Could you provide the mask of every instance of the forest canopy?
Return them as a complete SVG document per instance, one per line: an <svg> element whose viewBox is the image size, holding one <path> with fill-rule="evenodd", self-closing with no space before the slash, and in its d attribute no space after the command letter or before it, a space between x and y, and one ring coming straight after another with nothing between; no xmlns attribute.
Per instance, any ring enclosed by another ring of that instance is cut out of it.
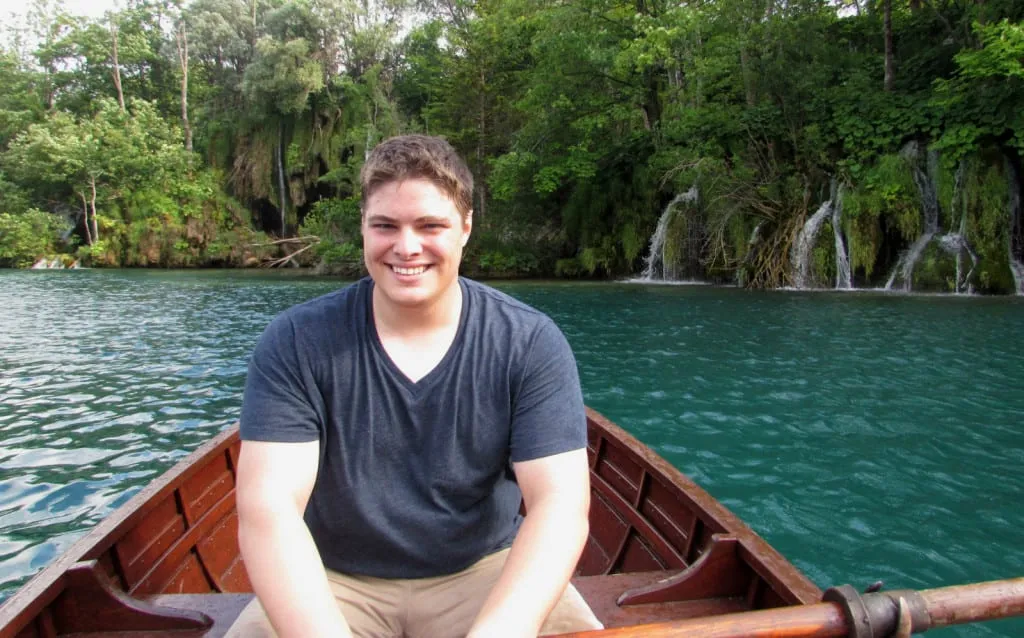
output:
<svg viewBox="0 0 1024 638"><path fill-rule="evenodd" d="M412 131L444 136L467 158L476 177L473 236L464 262L468 274L496 277L515 276L690 278L755 287L885 287L956 292L1020 293L1024 284L1024 221L1021 214L1024 120L1024 4L1013 0L432 0L132 0L96 19L70 15L57 0L31 0L23 20L8 23L0 61L0 266L65 265L166 267L300 265L353 275L361 269L358 173L368 151L383 138Z"/></svg>

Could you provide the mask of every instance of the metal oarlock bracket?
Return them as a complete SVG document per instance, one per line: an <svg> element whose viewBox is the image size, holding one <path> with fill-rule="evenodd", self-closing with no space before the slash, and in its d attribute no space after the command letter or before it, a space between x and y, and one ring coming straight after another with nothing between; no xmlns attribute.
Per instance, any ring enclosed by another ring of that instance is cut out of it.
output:
<svg viewBox="0 0 1024 638"><path fill-rule="evenodd" d="M927 605L918 592L910 590L897 590L867 593L863 595L849 584L828 589L823 595L822 602L833 602L840 606L847 622L849 638L890 638L899 629L906 631L906 627L900 627L901 599L910 617L910 631L926 631L932 624Z"/></svg>
<svg viewBox="0 0 1024 638"><path fill-rule="evenodd" d="M826 602L834 602L841 606L847 623L848 631L848 638L883 638L882 634L876 634L871 623L871 618L863 599L857 590L849 585L843 585L825 590L822 600Z"/></svg>

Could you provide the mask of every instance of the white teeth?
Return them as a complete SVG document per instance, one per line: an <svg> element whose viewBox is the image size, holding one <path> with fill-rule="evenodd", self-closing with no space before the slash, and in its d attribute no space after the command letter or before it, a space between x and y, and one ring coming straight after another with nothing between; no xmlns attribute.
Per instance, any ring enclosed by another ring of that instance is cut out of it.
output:
<svg viewBox="0 0 1024 638"><path fill-rule="evenodd" d="M392 266L393 270L400 275L416 275L421 274L426 271L426 266L422 266L414 268L404 268L396 266Z"/></svg>

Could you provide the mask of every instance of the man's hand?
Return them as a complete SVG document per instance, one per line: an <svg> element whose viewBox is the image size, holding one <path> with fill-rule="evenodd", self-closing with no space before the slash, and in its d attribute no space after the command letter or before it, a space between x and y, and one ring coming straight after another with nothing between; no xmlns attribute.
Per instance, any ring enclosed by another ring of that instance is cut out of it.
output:
<svg viewBox="0 0 1024 638"><path fill-rule="evenodd" d="M487 638L520 636L534 638L567 586L587 538L590 491L586 449L564 453L513 464L513 468L523 495L527 513L498 581L485 602L469 633L470 638Z"/></svg>
<svg viewBox="0 0 1024 638"><path fill-rule="evenodd" d="M350 631L331 592L321 560L303 517L317 474L319 458L319 443L280 443L244 441L239 458L236 497L239 520L239 544L250 581L279 637L350 636Z"/></svg>

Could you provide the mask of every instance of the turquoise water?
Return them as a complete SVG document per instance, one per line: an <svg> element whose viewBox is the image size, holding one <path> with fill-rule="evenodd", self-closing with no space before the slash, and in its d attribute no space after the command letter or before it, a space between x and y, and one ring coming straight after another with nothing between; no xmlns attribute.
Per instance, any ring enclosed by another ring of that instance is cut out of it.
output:
<svg viewBox="0 0 1024 638"><path fill-rule="evenodd" d="M705 287L515 282L496 286L554 316L576 351L587 403L629 430L719 498L822 587L847 582L861 587L880 579L890 588L925 588L1024 575L1024 417L1024 300L845 293L753 292ZM339 287L341 282L295 275L242 272L92 271L40 272L0 271L0 598L5 597L116 506L190 450L235 419L249 350L269 319L288 306ZM930 632L939 637L1024 636L1024 620L1010 620Z"/></svg>

